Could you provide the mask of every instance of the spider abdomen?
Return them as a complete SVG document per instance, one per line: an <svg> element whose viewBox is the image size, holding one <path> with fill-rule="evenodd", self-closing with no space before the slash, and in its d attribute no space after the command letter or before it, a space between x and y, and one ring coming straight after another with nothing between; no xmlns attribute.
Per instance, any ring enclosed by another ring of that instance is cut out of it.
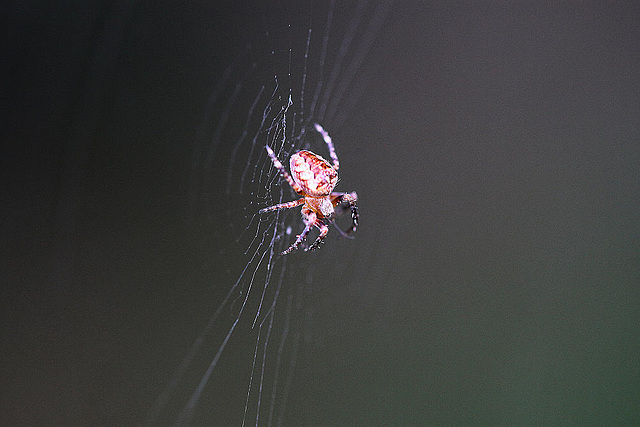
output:
<svg viewBox="0 0 640 427"><path fill-rule="evenodd" d="M292 155L290 159L290 169L292 177L296 183L300 185L305 193L310 196L317 197L329 195L336 185L338 178L338 174L328 161L316 154L309 151L303 150Z"/></svg>

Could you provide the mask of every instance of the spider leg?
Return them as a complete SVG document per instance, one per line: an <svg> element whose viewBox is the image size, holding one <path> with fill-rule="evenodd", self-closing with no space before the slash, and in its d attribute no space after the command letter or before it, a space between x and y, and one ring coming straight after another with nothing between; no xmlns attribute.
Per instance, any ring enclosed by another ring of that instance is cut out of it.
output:
<svg viewBox="0 0 640 427"><path fill-rule="evenodd" d="M334 207L342 203L349 203L351 211L352 217L352 226L345 232L347 235L351 233L356 231L358 224L359 215L358 214L357 204L356 203L358 198L356 192L348 193L333 192L331 195L331 200Z"/></svg>
<svg viewBox="0 0 640 427"><path fill-rule="evenodd" d="M326 224L325 224L319 219L318 218L314 224L316 227L320 229L320 233L317 238L312 245L305 249L305 252L308 251L317 249L324 241L325 238L328 233L329 229Z"/></svg>
<svg viewBox="0 0 640 427"><path fill-rule="evenodd" d="M263 213L273 211L275 210L288 209L296 207L304 203L306 199L302 198L297 200L283 203L264 208L259 211L259 213Z"/></svg>
<svg viewBox="0 0 640 427"><path fill-rule="evenodd" d="M289 184L294 190L297 194L303 194L303 190L300 185L297 184L291 177L277 157L271 148L266 144L265 148L274 165L278 170L283 178L286 179Z"/></svg>
<svg viewBox="0 0 640 427"><path fill-rule="evenodd" d="M354 236L352 236L348 234L339 227L335 221L335 219L334 219L330 221L342 237L349 239L354 239Z"/></svg>
<svg viewBox="0 0 640 427"><path fill-rule="evenodd" d="M331 137L328 133L319 123L314 124L315 129L323 138L328 147L333 164L334 169L337 171L339 168L339 161Z"/></svg>
<svg viewBox="0 0 640 427"><path fill-rule="evenodd" d="M298 247L304 240L309 233L311 229L319 220L314 212L307 208L303 207L302 212L303 220L305 223L305 227L302 233L298 235L296 241L287 249L280 254L285 255L290 253L297 249Z"/></svg>

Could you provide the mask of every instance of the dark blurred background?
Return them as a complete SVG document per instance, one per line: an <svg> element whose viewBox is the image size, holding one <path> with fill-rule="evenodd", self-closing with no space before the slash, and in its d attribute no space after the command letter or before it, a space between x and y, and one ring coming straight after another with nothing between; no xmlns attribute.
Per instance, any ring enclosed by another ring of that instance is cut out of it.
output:
<svg viewBox="0 0 640 427"><path fill-rule="evenodd" d="M636 424L640 419L640 338L640 214L640 7L634 2L409 2L395 3L368 58L369 85L334 136L342 164L340 189L359 192L362 224L356 239L344 246L328 241L314 267L324 303L314 315L319 337L298 371L284 422L289 425L312 424ZM3 130L0 174L2 323L1 346L2 425L138 425L202 326L245 263L240 259L215 257L233 241L227 217L214 215L205 226L188 218L193 145L209 93L242 46L252 5L221 6L207 3L88 2L16 2L2 7ZM296 21L295 8L284 8L279 26ZM202 288L213 280L225 289ZM340 277L324 276L332 268L342 273Z"/></svg>

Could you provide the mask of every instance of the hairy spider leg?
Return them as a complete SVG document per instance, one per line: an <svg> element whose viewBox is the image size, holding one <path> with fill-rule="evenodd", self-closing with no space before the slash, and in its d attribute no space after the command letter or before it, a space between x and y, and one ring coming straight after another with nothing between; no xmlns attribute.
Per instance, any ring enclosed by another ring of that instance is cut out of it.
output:
<svg viewBox="0 0 640 427"><path fill-rule="evenodd" d="M337 171L339 168L339 161L331 137L325 129L319 124L315 123L314 125L315 129L323 138L328 147L333 164L334 169Z"/></svg>
<svg viewBox="0 0 640 427"><path fill-rule="evenodd" d="M351 211L352 217L352 226L345 232L348 236L351 233L356 231L358 224L359 216L356 201L357 203L357 194L354 192L350 193L332 192L331 195L331 200L334 207L342 203L349 203Z"/></svg>
<svg viewBox="0 0 640 427"><path fill-rule="evenodd" d="M274 165L279 171L282 177L287 180L289 184L294 190L297 193L303 195L304 193L302 187L294 181L286 170L273 151L267 144L265 148Z"/></svg>
<svg viewBox="0 0 640 427"><path fill-rule="evenodd" d="M303 218L305 223L305 227L301 234L298 235L295 242L291 246L281 253L281 255L285 255L292 252L298 248L298 247L304 240L309 233L317 218L315 214L313 214L313 220L311 220L310 215L307 217L303 215Z"/></svg>
<svg viewBox="0 0 640 427"><path fill-rule="evenodd" d="M287 249L280 254L285 255L290 253L297 249L307 236L311 230L312 227L315 226L320 229L320 234L316 240L306 251L316 249L324 239L328 232L328 228L309 207L302 207L302 215L305 227L301 234L297 236L296 241Z"/></svg>
<svg viewBox="0 0 640 427"><path fill-rule="evenodd" d="M314 225L318 228L319 228L320 232L317 238L312 245L305 249L305 252L308 251L317 249L324 241L325 238L328 233L329 229L326 224L324 224L321 220L317 219Z"/></svg>
<svg viewBox="0 0 640 427"><path fill-rule="evenodd" d="M294 208L302 204L304 204L305 200L306 199L302 198L297 200L283 203L264 208L259 211L259 213L263 213L272 211L277 210Z"/></svg>

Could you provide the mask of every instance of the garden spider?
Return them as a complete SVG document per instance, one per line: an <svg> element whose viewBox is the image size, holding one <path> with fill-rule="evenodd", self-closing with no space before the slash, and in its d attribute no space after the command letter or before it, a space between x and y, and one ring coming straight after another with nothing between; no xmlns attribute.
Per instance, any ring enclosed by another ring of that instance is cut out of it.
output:
<svg viewBox="0 0 640 427"><path fill-rule="evenodd" d="M354 232L358 224L357 196L355 192L348 193L332 192L338 181L339 162L330 136L319 124L315 124L315 128L322 136L328 147L333 166L327 160L312 152L305 150L299 151L293 154L290 159L290 176L271 148L266 144L266 150L274 165L296 193L304 197L300 199L264 208L258 212L263 213L283 209L289 209L302 205L302 218L305 224L305 228L290 247L280 254L285 255L297 249L315 225L320 231L319 235L312 245L308 246L305 251L314 250L323 242L329 230L326 223L332 223L344 237L350 237L349 233ZM349 203L352 215L352 226L344 233L335 223L336 212L334 208L343 203Z"/></svg>

